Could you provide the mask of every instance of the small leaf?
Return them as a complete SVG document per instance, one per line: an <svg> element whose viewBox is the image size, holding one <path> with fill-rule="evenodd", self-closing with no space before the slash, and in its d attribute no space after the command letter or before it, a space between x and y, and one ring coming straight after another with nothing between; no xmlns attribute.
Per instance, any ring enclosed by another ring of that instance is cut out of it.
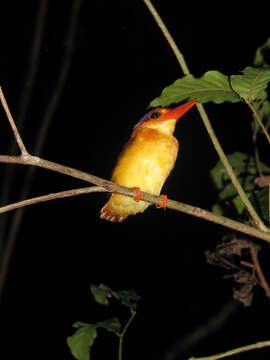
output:
<svg viewBox="0 0 270 360"><path fill-rule="evenodd" d="M107 299L111 298L112 294L111 293L111 289L105 285L103 284L98 285L100 286L96 286L92 284L90 284L90 288L91 292L94 297L95 301L99 304L103 305L107 305L109 304L109 300Z"/></svg>
<svg viewBox="0 0 270 360"><path fill-rule="evenodd" d="M258 112L259 116L265 125L267 131L269 129L270 125L270 102L266 101L265 101L259 109ZM262 132L262 130L260 127L260 131Z"/></svg>
<svg viewBox="0 0 270 360"><path fill-rule="evenodd" d="M122 326L118 318L113 318L100 322L96 323L95 325L98 329L98 327L103 328L110 332L112 332L118 335L121 331L121 328Z"/></svg>
<svg viewBox="0 0 270 360"><path fill-rule="evenodd" d="M137 302L140 300L140 296L133 290L123 290L121 291L113 292L113 296L121 302L121 304L122 304L133 310L135 310L137 306Z"/></svg>
<svg viewBox="0 0 270 360"><path fill-rule="evenodd" d="M220 204L217 202L215 202L212 207L212 212L213 212L218 215L221 216L224 214L224 211L221 205L222 204Z"/></svg>
<svg viewBox="0 0 270 360"><path fill-rule="evenodd" d="M198 102L203 103L211 101L217 103L221 103L225 101L234 102L242 101L241 99L231 88L227 76L218 71L208 71L201 78L196 78L192 75L187 75L177 80L171 85L167 87L162 91L161 96L153 100L150 104L151 107L162 106L166 106L188 99L198 98Z"/></svg>
<svg viewBox="0 0 270 360"><path fill-rule="evenodd" d="M92 324L87 325L87 324L84 325L77 323L76 322L73 326L78 328L75 333L67 338L67 343L73 356L78 360L89 360L90 358L90 349L94 342L97 335L97 334L95 326L91 325Z"/></svg>
<svg viewBox="0 0 270 360"><path fill-rule="evenodd" d="M269 188L267 187L253 192L251 200L255 207L258 211L259 215L263 218L264 222L269 223Z"/></svg>
<svg viewBox="0 0 270 360"><path fill-rule="evenodd" d="M266 42L261 46L257 48L254 60L254 66L260 66L269 65L270 63L270 57L269 59L270 51L270 38L268 38ZM268 59L267 57L268 54Z"/></svg>
<svg viewBox="0 0 270 360"><path fill-rule="evenodd" d="M237 92L241 97L248 101L249 100L253 101L253 100L264 97L266 88L270 80L270 67L253 68L255 67L247 67L243 70L241 75L232 75L230 79L231 79L231 83L233 90Z"/></svg>

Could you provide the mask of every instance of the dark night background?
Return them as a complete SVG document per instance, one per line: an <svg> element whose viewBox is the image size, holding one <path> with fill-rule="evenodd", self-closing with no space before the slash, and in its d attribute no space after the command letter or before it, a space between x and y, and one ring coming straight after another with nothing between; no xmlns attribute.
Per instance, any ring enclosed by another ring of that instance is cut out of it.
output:
<svg viewBox="0 0 270 360"><path fill-rule="evenodd" d="M213 317L232 299L232 284L222 279L222 272L206 264L204 251L214 248L224 231L221 227L169 210L156 210L153 206L143 214L130 218L122 224L111 224L99 219L99 211L107 199L105 194L92 194L84 196L46 203L26 208L14 251L0 308L1 345L0 359L71 359L65 340L72 331L72 323L78 320L93 322L114 316L126 316L117 306L107 310L95 305L89 293L89 283L104 283L115 289L135 289L142 298L137 317L126 337L124 359L149 359L166 360L166 354L177 342ZM175 57L142 1L83 1L81 8L71 66L63 92L53 117L41 157L109 179L116 158L137 120L146 112L149 102L159 94L163 88L182 75ZM209 10L192 3L156 0L154 3L181 49L193 74L199 76L208 70L216 69L227 74L235 73L252 63L255 51L269 36L269 8L233 10L216 4ZM176 132L180 145L180 152L176 165L163 190L171 198L210 210L215 195L209 177L209 170L218 160L197 111L193 109L178 125ZM20 2L12 0L1 5L0 23L1 33L0 64L0 81L15 119L19 116L19 104L25 82L39 1ZM57 2L48 1L45 29L36 81L22 132L22 136L29 151L33 151L40 125L58 78L67 44L65 40L72 1ZM186 359L190 356L203 356L246 344L267 339L269 331L264 329L270 302L258 288L252 308L230 305L234 309L223 326L173 359ZM219 105L207 104L206 109L226 153L238 150L252 152L249 112L241 105ZM85 183L43 170L37 170L31 190L31 196L85 186ZM93 351L93 359L117 359L117 340L101 331ZM1 110L0 153L9 154L12 135L3 111ZM26 169L17 166L9 202L18 198ZM270 353L265 350L256 353L256 359L268 358ZM8 166L1 164L1 179ZM240 358L252 359L254 353ZM13 214L5 215L10 223Z"/></svg>

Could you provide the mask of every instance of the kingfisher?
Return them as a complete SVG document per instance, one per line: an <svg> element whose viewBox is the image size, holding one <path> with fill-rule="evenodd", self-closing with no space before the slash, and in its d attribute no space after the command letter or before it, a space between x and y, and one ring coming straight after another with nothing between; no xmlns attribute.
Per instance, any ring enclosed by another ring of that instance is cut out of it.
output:
<svg viewBox="0 0 270 360"><path fill-rule="evenodd" d="M100 218L113 222L121 222L129 216L145 211L147 207L151 205L150 203L140 200L140 195L141 191L147 192L154 195L160 195L161 190L166 180L174 166L178 154L179 146L178 141L173 135L177 121L197 103L197 99L193 99L172 109L161 107L153 109L143 116L133 129L130 140L126 143L117 161L112 174L111 180L119 185L136 189L136 197L133 198L118 194L111 194L110 199L100 211ZM161 195L163 199L162 203L157 207L166 208L168 199L166 195Z"/></svg>

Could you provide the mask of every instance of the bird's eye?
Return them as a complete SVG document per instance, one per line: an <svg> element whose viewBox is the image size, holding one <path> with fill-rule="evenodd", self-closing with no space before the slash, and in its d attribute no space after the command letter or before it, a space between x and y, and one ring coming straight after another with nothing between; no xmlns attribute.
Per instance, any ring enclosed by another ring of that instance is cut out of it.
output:
<svg viewBox="0 0 270 360"><path fill-rule="evenodd" d="M157 111L155 111L151 114L150 118L152 119L156 119L160 117L161 113Z"/></svg>

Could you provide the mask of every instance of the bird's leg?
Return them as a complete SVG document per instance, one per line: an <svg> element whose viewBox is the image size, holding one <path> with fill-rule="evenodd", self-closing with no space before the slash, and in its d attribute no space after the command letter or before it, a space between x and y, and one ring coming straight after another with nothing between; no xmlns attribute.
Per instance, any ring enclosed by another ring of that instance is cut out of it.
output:
<svg viewBox="0 0 270 360"><path fill-rule="evenodd" d="M163 199L162 203L160 205L156 205L157 208L163 208L165 209L167 207L168 199L167 195L163 194L160 195Z"/></svg>
<svg viewBox="0 0 270 360"><path fill-rule="evenodd" d="M134 197L135 201L140 201L141 197L141 192L140 187L134 187L134 189L136 192L136 196Z"/></svg>

